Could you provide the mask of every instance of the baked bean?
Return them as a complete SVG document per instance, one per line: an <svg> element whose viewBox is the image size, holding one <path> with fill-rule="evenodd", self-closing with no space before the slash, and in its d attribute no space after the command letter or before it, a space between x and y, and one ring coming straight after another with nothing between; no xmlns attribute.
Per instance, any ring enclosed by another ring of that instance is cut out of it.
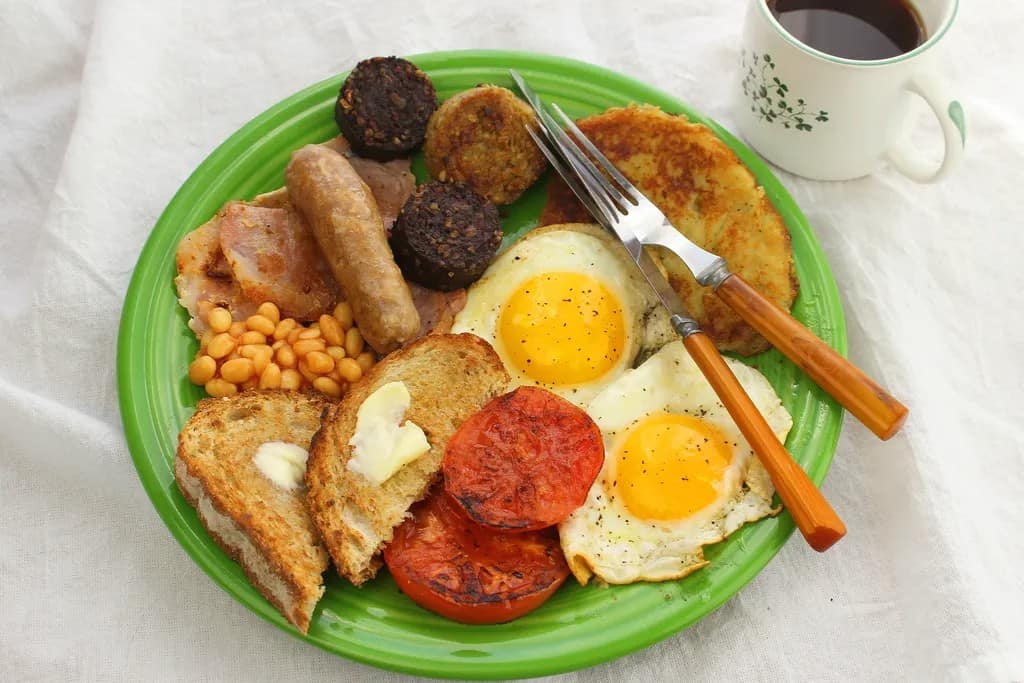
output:
<svg viewBox="0 0 1024 683"><path fill-rule="evenodd" d="M311 384L319 376L311 370L304 359L300 359L297 366L298 371L302 377L306 379Z"/></svg>
<svg viewBox="0 0 1024 683"><path fill-rule="evenodd" d="M207 347L207 352L213 359L220 359L229 355L236 348L236 340L228 333L221 333L214 336Z"/></svg>
<svg viewBox="0 0 1024 683"><path fill-rule="evenodd" d="M372 368L376 361L374 354L369 351L364 351L356 357L356 360L364 374Z"/></svg>
<svg viewBox="0 0 1024 683"><path fill-rule="evenodd" d="M338 362L338 371L342 378L351 383L359 380L362 376L363 372L357 361L352 358L345 358Z"/></svg>
<svg viewBox="0 0 1024 683"><path fill-rule="evenodd" d="M302 339L294 343L292 347L295 353L299 356L303 356L312 351L325 351L326 345L323 339Z"/></svg>
<svg viewBox="0 0 1024 683"><path fill-rule="evenodd" d="M319 375L323 375L328 373L335 368L335 361L331 356L324 352L320 351L312 351L305 355L304 359L311 371Z"/></svg>
<svg viewBox="0 0 1024 683"><path fill-rule="evenodd" d="M273 356L273 351L266 345L258 346L257 345L255 354L251 357L256 375L261 375L264 370L270 363Z"/></svg>
<svg viewBox="0 0 1024 683"><path fill-rule="evenodd" d="M230 310L221 306L211 308L205 316L209 327L200 337L200 352L188 367L189 380L205 387L210 396L227 396L249 388L299 390L312 386L326 395L338 397L344 393L349 383L357 381L376 363L376 357L366 346L360 330L356 327L351 304L343 300L334 307L333 315L324 313L307 327L293 318L281 318L280 308L268 301L259 305L256 313L243 321L233 321Z"/></svg>
<svg viewBox="0 0 1024 683"><path fill-rule="evenodd" d="M292 368L295 366L297 358L295 353L291 346L285 345L278 349L275 356L277 363L283 368Z"/></svg>
<svg viewBox="0 0 1024 683"><path fill-rule="evenodd" d="M193 384L200 385L204 385L208 382L215 376L217 368L216 362L210 355L201 355L190 364L188 374L190 380Z"/></svg>
<svg viewBox="0 0 1024 683"><path fill-rule="evenodd" d="M274 339L278 341L285 340L288 336L296 327L298 323L295 319L291 318L283 319L277 324L273 333Z"/></svg>
<svg viewBox="0 0 1024 683"><path fill-rule="evenodd" d="M242 334L239 338L239 344L245 345L252 344L265 344L267 339L265 335L259 332L251 330Z"/></svg>
<svg viewBox="0 0 1024 683"><path fill-rule="evenodd" d="M222 365L220 371L221 377L225 380L234 384L240 384L251 378L254 374L254 365L251 359L241 357L228 361Z"/></svg>
<svg viewBox="0 0 1024 683"><path fill-rule="evenodd" d="M361 334L358 328L352 327L346 333L344 346L347 355L354 358L362 352L364 347L364 342Z"/></svg>
<svg viewBox="0 0 1024 683"><path fill-rule="evenodd" d="M296 370L289 368L281 371L281 381L280 385L282 389L291 390L297 390L301 387L303 378Z"/></svg>
<svg viewBox="0 0 1024 683"><path fill-rule="evenodd" d="M245 324L247 329L259 332L266 336L272 335L276 330L276 325L269 319L262 315L256 314L248 318Z"/></svg>
<svg viewBox="0 0 1024 683"><path fill-rule="evenodd" d="M270 301L262 303L258 308L256 312L271 321L276 326L280 321L280 311L276 304Z"/></svg>
<svg viewBox="0 0 1024 683"><path fill-rule="evenodd" d="M352 327L354 323L353 311L351 305L346 300L336 305L333 314L335 319L339 322L342 327L346 330Z"/></svg>
<svg viewBox="0 0 1024 683"><path fill-rule="evenodd" d="M342 389L339 383L328 377L318 377L313 382L313 387L324 394L336 398L340 398L342 394Z"/></svg>
<svg viewBox="0 0 1024 683"><path fill-rule="evenodd" d="M344 342L344 331L339 321L328 315L325 314L320 316L319 320L320 330L324 339L332 346L343 346Z"/></svg>
<svg viewBox="0 0 1024 683"><path fill-rule="evenodd" d="M282 381L282 372L279 366L273 363L269 363L260 375L259 382L259 388L264 389L276 389L281 387Z"/></svg>
<svg viewBox="0 0 1024 683"><path fill-rule="evenodd" d="M233 384L221 378L214 378L205 384L205 391L211 396L217 398L234 395L238 392L238 388Z"/></svg>
<svg viewBox="0 0 1024 683"><path fill-rule="evenodd" d="M209 312L207 316L207 321L211 329L216 333L221 333L229 330L233 322L231 314L228 310L222 307L214 307Z"/></svg>
<svg viewBox="0 0 1024 683"><path fill-rule="evenodd" d="M217 335L212 329L208 329L200 336L200 349L205 350L208 346L210 342Z"/></svg>

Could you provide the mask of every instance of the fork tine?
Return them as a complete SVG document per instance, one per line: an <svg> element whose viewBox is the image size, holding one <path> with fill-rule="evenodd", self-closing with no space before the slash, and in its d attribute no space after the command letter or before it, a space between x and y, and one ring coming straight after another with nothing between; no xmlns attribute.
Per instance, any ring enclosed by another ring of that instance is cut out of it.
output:
<svg viewBox="0 0 1024 683"><path fill-rule="evenodd" d="M629 204L618 189L609 184L597 168L583 155L578 152L573 141L545 110L538 95L514 69L510 69L509 73L523 94L536 115L545 138L550 145L576 169L577 175L586 187L594 202L607 209L609 218L625 213Z"/></svg>
<svg viewBox="0 0 1024 683"><path fill-rule="evenodd" d="M549 139L581 177L590 192L601 198L602 202L610 205L617 213L625 214L630 204L628 198L624 197L617 187L610 183L600 171L580 149L576 143L554 119L547 112L542 110L539 115Z"/></svg>
<svg viewBox="0 0 1024 683"><path fill-rule="evenodd" d="M641 194L637 189L584 134L575 123L556 103L552 103L551 107L562 120L576 142L582 145L585 149L601 166L604 170L620 187L633 203L637 203Z"/></svg>
<svg viewBox="0 0 1024 683"><path fill-rule="evenodd" d="M600 188L604 194L618 207L621 213L626 214L630 208L638 202L626 194L602 172L587 155L577 140L571 136L549 115L545 113L547 124L554 132L558 146L564 156L571 161L573 166L590 177L593 182L588 185ZM560 115L577 133L581 139L590 144L586 138L565 114L559 109Z"/></svg>
<svg viewBox="0 0 1024 683"><path fill-rule="evenodd" d="M622 214L626 214L633 204L628 196L624 195L620 189L608 179L590 159L575 140L567 134L552 119L551 124L557 127L558 133L556 143L562 154L582 176L592 190L598 192L614 204Z"/></svg>
<svg viewBox="0 0 1024 683"><path fill-rule="evenodd" d="M571 141L554 141L562 157L574 171L590 195L605 206L616 221L622 217L627 211L625 207L629 205L627 200L617 191L611 191L606 180L595 167L585 162Z"/></svg>
<svg viewBox="0 0 1024 683"><path fill-rule="evenodd" d="M545 110L538 94L533 89L521 76L516 70L510 68L509 72L515 82L538 118L546 137L550 140L552 135L562 131L550 116Z"/></svg>
<svg viewBox="0 0 1024 683"><path fill-rule="evenodd" d="M585 196L588 200L581 200L596 218L606 226L619 218L623 210L600 186L590 169L580 166L566 150L564 144L555 138L550 131L542 127L541 130L546 147L541 148L549 160L555 159L552 164L578 197ZM599 209L599 213L594 213L593 208Z"/></svg>
<svg viewBox="0 0 1024 683"><path fill-rule="evenodd" d="M548 160L562 178L591 214L600 222L605 225L612 219L601 206L595 202L594 198L581 182L578 176L568 169L556 153L549 148L550 141L533 130L530 126L526 126L527 132L535 142L542 153Z"/></svg>
<svg viewBox="0 0 1024 683"><path fill-rule="evenodd" d="M515 69L509 69L509 73L512 78L535 112L539 112L542 108L539 97L536 92L532 89Z"/></svg>
<svg viewBox="0 0 1024 683"><path fill-rule="evenodd" d="M610 192L607 182L596 168L584 162L570 139L558 128L559 132L549 137L551 144L559 151L560 155L568 165L572 167L576 175L596 201L603 205L615 216L625 213L627 204L618 192Z"/></svg>

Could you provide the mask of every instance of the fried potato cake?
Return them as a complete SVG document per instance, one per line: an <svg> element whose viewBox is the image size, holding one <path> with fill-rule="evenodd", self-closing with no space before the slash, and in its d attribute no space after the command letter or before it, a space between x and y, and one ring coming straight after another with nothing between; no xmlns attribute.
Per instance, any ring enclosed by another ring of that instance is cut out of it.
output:
<svg viewBox="0 0 1024 683"><path fill-rule="evenodd" d="M648 105L635 105L625 108L617 108L577 121L580 128L595 144L691 241L725 258L732 270L785 310L790 310L798 291L789 233L782 219L752 175L732 151L708 128ZM676 293L720 349L750 356L770 348L768 342L714 295L711 289L699 286L680 259L660 248L657 254ZM549 197L539 219L539 225L593 220L560 178L549 185Z"/></svg>
<svg viewBox="0 0 1024 683"><path fill-rule="evenodd" d="M492 202L501 205L513 202L540 177L547 165L546 159L526 131L526 125L534 119L529 106L506 88L492 85L480 85L456 95L442 103L429 121L423 150L427 167L434 180L466 182L476 192Z"/></svg>

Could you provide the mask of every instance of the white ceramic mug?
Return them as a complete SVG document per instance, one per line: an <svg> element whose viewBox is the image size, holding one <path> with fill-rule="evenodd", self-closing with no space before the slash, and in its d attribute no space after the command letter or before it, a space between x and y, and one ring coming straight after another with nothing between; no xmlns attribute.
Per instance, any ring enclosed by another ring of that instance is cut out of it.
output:
<svg viewBox="0 0 1024 683"><path fill-rule="evenodd" d="M842 180L864 176L877 170L886 162L918 182L933 182L947 173L962 155L966 134L964 114L960 103L948 95L934 72L935 49L954 20L958 0L912 0L923 21L928 39L914 50L889 59L863 61L834 57L796 40L773 16L765 0L750 0L741 47L741 63L736 109L739 131L762 156L786 170L811 179ZM937 169L909 148L907 125L910 100L915 94L925 100L939 121L945 141L945 156Z"/></svg>

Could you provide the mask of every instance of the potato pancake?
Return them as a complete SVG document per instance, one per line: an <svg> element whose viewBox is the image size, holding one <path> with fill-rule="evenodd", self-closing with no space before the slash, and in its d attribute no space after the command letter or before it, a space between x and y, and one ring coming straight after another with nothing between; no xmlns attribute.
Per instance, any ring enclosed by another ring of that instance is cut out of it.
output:
<svg viewBox="0 0 1024 683"><path fill-rule="evenodd" d="M732 150L704 125L691 123L682 115L670 115L651 105L635 105L625 108L615 108L576 122L585 134L667 216L674 226L695 243L725 258L732 270L785 310L790 310L798 291L789 233L782 219L752 175ZM714 295L711 289L699 286L681 260L659 248L657 256L666 270L671 285L720 350L752 356L771 347L767 341ZM539 225L593 220L564 183L556 178L549 186L549 199L541 214Z"/></svg>
<svg viewBox="0 0 1024 683"><path fill-rule="evenodd" d="M525 130L534 119L530 107L506 88L484 84L457 94L441 104L429 121L423 150L425 162L432 178L443 181L458 181L466 183L476 192L495 204L502 205L515 201L523 192L537 181L547 166L547 160Z"/></svg>

